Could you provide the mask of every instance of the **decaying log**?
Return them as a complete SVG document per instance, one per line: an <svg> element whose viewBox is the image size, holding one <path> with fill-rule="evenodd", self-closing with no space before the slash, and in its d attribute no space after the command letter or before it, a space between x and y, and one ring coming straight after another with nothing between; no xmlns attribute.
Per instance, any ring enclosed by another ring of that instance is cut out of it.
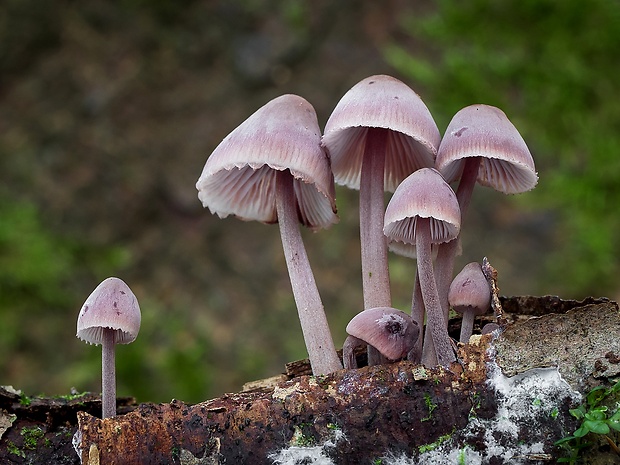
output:
<svg viewBox="0 0 620 465"><path fill-rule="evenodd" d="M81 411L92 415L101 415L101 397L92 393L73 393L66 396L49 398L36 396L30 397L8 386L0 386L0 464L79 464L80 462L72 444L72 439L77 427L77 412ZM117 403L117 412L122 415L134 409L137 405L134 398L118 398Z"/></svg>
<svg viewBox="0 0 620 465"><path fill-rule="evenodd" d="M448 370L427 368L407 362L363 368L316 377L307 374L307 366L302 361L288 366L286 374L246 385L246 391L191 405L176 400L168 404L142 404L114 418L100 420L92 408L77 409L73 403L61 422L38 419L44 426L38 449L25 452L14 405L0 404L0 463L44 463L32 459L60 424L67 433L77 431L76 440L83 464L224 464L300 463L338 464L389 463L406 457L412 463L476 463L503 464L554 463L563 452L553 443L574 430L577 424L567 410L580 401L579 396L598 384L609 384L620 372L620 314L617 304L606 299L589 299L583 302L565 301L551 297L502 299L503 317L508 323L503 332L473 337L469 344L459 345L459 361ZM12 425L2 431L2 418L14 415ZM9 442L23 452L23 456L6 452ZM80 463L75 455L53 463ZM616 460L603 449L598 454L612 463Z"/></svg>

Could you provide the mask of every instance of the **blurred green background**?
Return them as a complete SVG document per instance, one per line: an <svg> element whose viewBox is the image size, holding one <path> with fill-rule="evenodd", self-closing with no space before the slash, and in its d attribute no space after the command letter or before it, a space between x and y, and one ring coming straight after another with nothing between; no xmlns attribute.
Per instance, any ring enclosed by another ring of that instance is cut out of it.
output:
<svg viewBox="0 0 620 465"><path fill-rule="evenodd" d="M512 198L478 187L463 232L463 255L456 266L487 256L498 270L502 294L557 294L568 299L595 296L619 297L617 279L619 271L620 131L620 2L613 0L488 0L423 2L354 0L142 1L64 1L4 0L0 8L0 384L11 384L29 394L65 394L71 389L100 391L100 349L75 339L76 317L84 300L103 278L116 275L127 282L140 300L143 322L137 342L117 349L118 392L145 401L199 401L240 389L243 382L280 373L285 362L306 357L276 226L218 219L200 206L194 185L211 150L236 126L266 101L285 93L301 94L315 106L321 128L340 97L356 82L373 74L391 74L405 81L422 96L443 132L454 112L474 102L501 106L523 135L535 158L541 181L535 191ZM337 347L345 340L344 326L362 306L356 193L337 188L340 224L319 233L303 232ZM390 260L394 306L408 309L415 262L394 256Z"/></svg>

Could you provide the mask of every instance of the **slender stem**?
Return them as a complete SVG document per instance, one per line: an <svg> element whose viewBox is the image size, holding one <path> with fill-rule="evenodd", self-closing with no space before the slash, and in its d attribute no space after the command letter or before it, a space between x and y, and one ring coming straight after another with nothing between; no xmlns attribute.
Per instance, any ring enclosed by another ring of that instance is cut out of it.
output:
<svg viewBox="0 0 620 465"><path fill-rule="evenodd" d="M431 325L427 322L424 333L423 349L422 352L421 363L425 366L430 366L428 367L436 366L438 362L432 336Z"/></svg>
<svg viewBox="0 0 620 465"><path fill-rule="evenodd" d="M463 343L468 343L473 331L473 327L475 315L473 310L466 310L462 316L461 329L459 341Z"/></svg>
<svg viewBox="0 0 620 465"><path fill-rule="evenodd" d="M391 298L389 280L387 240L383 233L384 217L384 180L385 154L388 130L379 128L369 128L367 134L360 181L360 231L362 278L364 301L364 308L391 307Z"/></svg>
<svg viewBox="0 0 620 465"><path fill-rule="evenodd" d="M453 276L454 264L458 249L460 235L450 242L439 244L436 262L436 279L438 292L440 297L440 301L446 323L447 325L449 312L448 293ZM464 167L456 194L458 200L461 213L461 225L463 225L466 213L468 209L477 178L481 160L480 157L470 157L465 159Z"/></svg>
<svg viewBox="0 0 620 465"><path fill-rule="evenodd" d="M360 231L362 280L364 304L364 309L391 306L391 297L389 279L387 240L383 233L384 215L384 182L385 154L388 130L380 128L368 128L360 178ZM369 345L367 350L368 356L368 365L372 366L386 363L386 360L379 351Z"/></svg>
<svg viewBox="0 0 620 465"><path fill-rule="evenodd" d="M419 277L419 276L416 270L412 300L412 308L411 312L412 316L412 320L418 324L419 331L419 336L413 348L409 353L407 358L411 361L418 362L421 360L424 337L424 316L425 312Z"/></svg>
<svg viewBox="0 0 620 465"><path fill-rule="evenodd" d="M115 365L115 330L104 327L102 342L102 419L108 418L116 416L116 388Z"/></svg>
<svg viewBox="0 0 620 465"><path fill-rule="evenodd" d="M427 325L429 325L438 363L445 367L449 367L456 359L449 337L438 294L433 271L430 234L430 219L417 217L416 222L416 252L417 256L418 272L423 299L427 314Z"/></svg>
<svg viewBox="0 0 620 465"><path fill-rule="evenodd" d="M294 188L293 176L287 171L277 171L276 184L276 206L281 237L287 266L304 338L308 352L313 374L317 375L326 374L343 368L337 355L328 324L324 309L310 265L300 232Z"/></svg>
<svg viewBox="0 0 620 465"><path fill-rule="evenodd" d="M462 218L464 218L469 207L474 187L476 183L480 167L481 157L470 157L465 159L465 164L459 185L457 189L456 194L458 200Z"/></svg>

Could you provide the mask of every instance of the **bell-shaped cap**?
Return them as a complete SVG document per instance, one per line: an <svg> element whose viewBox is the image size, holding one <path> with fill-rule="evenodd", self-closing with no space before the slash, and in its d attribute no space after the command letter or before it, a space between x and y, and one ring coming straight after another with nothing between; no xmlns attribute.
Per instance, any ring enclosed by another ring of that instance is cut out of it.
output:
<svg viewBox="0 0 620 465"><path fill-rule="evenodd" d="M348 334L362 340L377 349L382 355L391 360L397 360L404 357L413 347L419 335L418 325L414 322L408 314L390 307L375 307L360 312L350 321L346 328Z"/></svg>
<svg viewBox="0 0 620 465"><path fill-rule="evenodd" d="M491 302L491 289L487 280L482 271L481 265L475 261L466 265L454 279L451 284L449 289L448 300L451 307L457 312L462 314L469 310L475 315L481 315L485 313L489 310Z"/></svg>
<svg viewBox="0 0 620 465"><path fill-rule="evenodd" d="M336 183L359 190L362 161L368 128L380 128L389 129L387 140L384 175L384 189L393 192L403 179L420 167L433 167L440 139L440 133L430 112L419 96L405 84L397 79L386 75L376 75L364 79L350 89L337 104L326 124L322 143L329 153Z"/></svg>
<svg viewBox="0 0 620 465"><path fill-rule="evenodd" d="M435 244L450 241L456 238L459 232L461 217L458 201L454 192L437 170L430 168L423 168L408 176L397 188L387 206L384 219L384 234L392 241L397 241L406 244L415 244L416 222L418 218L430 218L431 243Z"/></svg>
<svg viewBox="0 0 620 465"><path fill-rule="evenodd" d="M82 307L77 320L77 337L86 342L97 345L102 343L103 329L115 329L114 343L127 344L133 342L136 338L140 329L141 317L139 305L136 297L124 281L115 277L110 277L101 282L86 300Z"/></svg>
<svg viewBox="0 0 620 465"><path fill-rule="evenodd" d="M519 193L531 190L536 186L538 179L533 159L525 142L515 127L501 110L492 106L480 104L465 107L454 115L440 144L435 166L450 183L460 178L466 157L481 157L477 183L507 194Z"/></svg>
<svg viewBox="0 0 620 465"><path fill-rule="evenodd" d="M196 185L198 196L204 207L221 217L234 215L244 220L254 220L267 223L277 223L275 192L276 171L289 170L294 179L294 187L301 223L313 229L324 228L337 222L334 181L329 159L320 144L320 131L315 111L311 104L299 96L288 94L272 100L259 109L228 135L215 149L207 161Z"/></svg>

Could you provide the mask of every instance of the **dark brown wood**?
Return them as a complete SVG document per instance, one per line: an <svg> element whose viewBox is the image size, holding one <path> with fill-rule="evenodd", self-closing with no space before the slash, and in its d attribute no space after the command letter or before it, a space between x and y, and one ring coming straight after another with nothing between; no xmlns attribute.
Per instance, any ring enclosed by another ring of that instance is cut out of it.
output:
<svg viewBox="0 0 620 465"><path fill-rule="evenodd" d="M438 453L449 463L458 463L458 455L474 454L485 463L553 463L563 452L552 444L577 426L567 410L577 401L571 389L583 392L598 384L607 385L620 374L620 314L617 304L606 299L588 299L584 302L566 301L552 297L502 298L503 315L508 324L504 332L472 337L469 344L459 345L458 361L448 370L427 368L407 362L337 372L319 377L308 375L304 360L287 366L287 373L246 385L246 390L190 406L177 400L167 404L133 404L130 398L120 402L118 417L100 420L100 399L90 394L55 399L29 398L9 390L0 389L0 463L81 463L71 443L75 432L83 464L118 464L323 463L328 464L389 463L388 457L405 455L413 460L428 460L428 454ZM551 395L552 401L536 398L504 408L512 394L488 381L500 371L515 378L500 378L500 382L516 385L552 365L545 373L559 372L569 384ZM521 411L527 416L509 419L518 432L513 434L498 425L498 418ZM604 441L595 453L613 462L613 449ZM494 456L489 441L503 452ZM537 402L544 406L531 408ZM536 448L524 448L535 443Z"/></svg>

